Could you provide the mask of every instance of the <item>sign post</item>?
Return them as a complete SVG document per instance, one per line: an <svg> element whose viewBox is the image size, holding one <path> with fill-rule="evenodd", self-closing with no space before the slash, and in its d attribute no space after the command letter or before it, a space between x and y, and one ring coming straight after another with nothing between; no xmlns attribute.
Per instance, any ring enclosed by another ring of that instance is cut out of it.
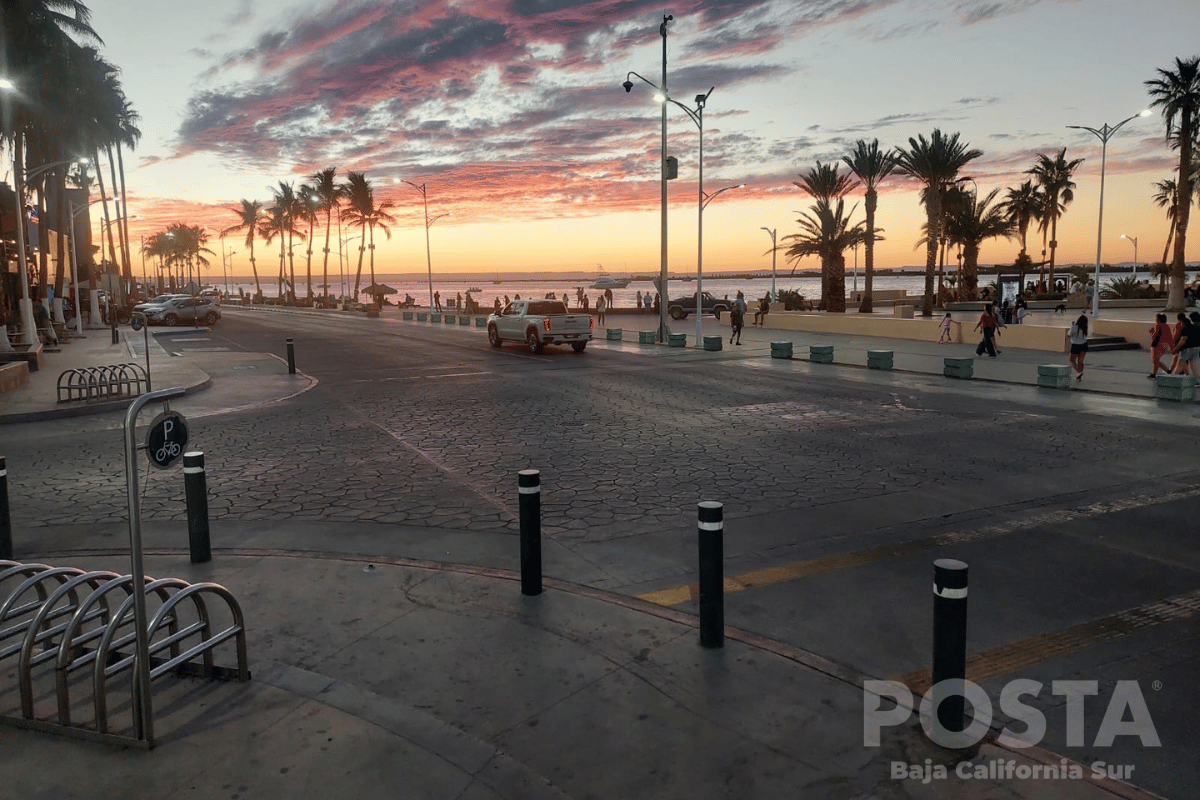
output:
<svg viewBox="0 0 1200 800"><path fill-rule="evenodd" d="M149 403L183 395L186 391L182 386L144 394L132 401L125 415L124 430L130 541L131 575L136 646L136 679L134 695L134 720L135 736L153 747L153 724L151 703L148 622L145 595L145 575L141 534L138 483L136 428L138 413ZM187 440L186 420L179 414L168 409L153 421L145 445L152 464L161 468L167 468L181 459Z"/></svg>
<svg viewBox="0 0 1200 800"><path fill-rule="evenodd" d="M152 387L150 371L150 357L148 341L149 333L149 327L147 319L143 312L132 311L131 326L134 331L144 330L144 346L146 365L147 391L151 391Z"/></svg>

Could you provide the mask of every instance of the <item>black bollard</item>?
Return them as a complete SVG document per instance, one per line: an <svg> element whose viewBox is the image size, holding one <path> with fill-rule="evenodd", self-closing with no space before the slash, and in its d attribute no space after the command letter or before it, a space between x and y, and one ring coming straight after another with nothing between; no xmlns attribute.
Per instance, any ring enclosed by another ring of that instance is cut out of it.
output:
<svg viewBox="0 0 1200 800"><path fill-rule="evenodd" d="M289 336L286 340L288 370L289 374L296 374L296 369L293 338Z"/></svg>
<svg viewBox="0 0 1200 800"><path fill-rule="evenodd" d="M698 504L699 582L700 644L706 648L721 648L723 644L723 504L712 501L703 501Z"/></svg>
<svg viewBox="0 0 1200 800"><path fill-rule="evenodd" d="M933 691L931 698L938 722L946 731L959 732L965 729L965 702L961 682L965 679L968 564L954 559L939 559L934 562L934 593L932 679ZM958 687L946 686L938 688L945 681L958 681Z"/></svg>
<svg viewBox="0 0 1200 800"><path fill-rule="evenodd" d="M13 547L9 504L6 460L5 456L0 456L0 560L13 560Z"/></svg>
<svg viewBox="0 0 1200 800"><path fill-rule="evenodd" d="M183 461L190 555L192 563L203 563L211 561L211 553L206 481L203 453L199 451L184 453Z"/></svg>
<svg viewBox="0 0 1200 800"><path fill-rule="evenodd" d="M541 514L540 491L540 473L537 469L520 470L518 475L520 538L521 583L523 595L534 596L542 593L542 563L540 543Z"/></svg>

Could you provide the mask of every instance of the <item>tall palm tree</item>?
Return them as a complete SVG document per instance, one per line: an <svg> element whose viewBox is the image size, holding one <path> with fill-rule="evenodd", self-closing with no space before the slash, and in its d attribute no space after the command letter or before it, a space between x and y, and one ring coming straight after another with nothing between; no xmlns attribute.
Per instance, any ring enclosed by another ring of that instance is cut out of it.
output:
<svg viewBox="0 0 1200 800"><path fill-rule="evenodd" d="M1057 240L1057 222L1073 199L1073 191L1076 185L1071 179L1075 171L1084 159L1076 159L1068 161L1065 157L1066 148L1064 146L1052 157L1042 154L1038 154L1032 167L1025 173L1033 176L1040 188L1043 196L1043 207L1038 226L1049 235L1049 257L1047 267L1047 275L1048 286L1053 287L1056 258Z"/></svg>
<svg viewBox="0 0 1200 800"><path fill-rule="evenodd" d="M261 298L262 294L260 281L256 266L254 250L255 241L259 233L259 228L263 218L263 207L260 201L242 199L240 207L229 209L239 217L239 223L226 229L221 234L246 231L245 246L249 247L249 259L254 277L256 289L256 297Z"/></svg>
<svg viewBox="0 0 1200 800"><path fill-rule="evenodd" d="M298 191L297 203L298 221L307 221L309 226L307 237L306 260L306 279L307 283L306 296L309 301L313 299L312 284L312 242L317 213L320 208L321 201L314 188L306 184L302 184Z"/></svg>
<svg viewBox="0 0 1200 800"><path fill-rule="evenodd" d="M1007 189L1000 207L1016 228L1021 244L1021 254L1025 255L1027 251L1027 234L1031 223L1039 218L1044 202L1039 189L1033 185L1032 181L1025 181L1017 187Z"/></svg>
<svg viewBox="0 0 1200 800"><path fill-rule="evenodd" d="M1169 221L1169 229L1162 259L1162 263L1167 264L1175 229L1175 220L1178 208L1178 189L1177 182L1173 177L1156 182L1154 187L1158 190L1153 196L1154 202L1161 208L1165 208L1167 217Z"/></svg>
<svg viewBox="0 0 1200 800"><path fill-rule="evenodd" d="M279 264L277 276L278 287L277 291L280 301L287 296L284 288L286 279L286 254L285 250L288 226L287 216L283 207L277 203L266 209L259 223L258 233L269 246L277 237L280 241Z"/></svg>
<svg viewBox="0 0 1200 800"><path fill-rule="evenodd" d="M306 235L296 227L304 218L304 203L291 184L280 181L278 190L275 194L271 220L276 225L281 236L281 273L284 266L284 237L286 237L286 260L287 270L290 277L289 286L290 297L294 302L296 288L294 268L294 240L297 236L303 240ZM278 209L278 217L274 214Z"/></svg>
<svg viewBox="0 0 1200 800"><path fill-rule="evenodd" d="M347 176L347 192L348 208L344 215L350 225L360 228L367 236L367 249L371 250L370 268L372 286L377 285L374 267L374 231L377 226L390 238L390 230L386 224L394 222L394 218L387 210L393 207L392 201L375 202L369 181L363 173L350 172ZM362 267L364 248L360 240L360 254L354 289L354 297L358 298Z"/></svg>
<svg viewBox="0 0 1200 800"><path fill-rule="evenodd" d="M310 179L313 183L313 190L319 199L320 203L319 208L326 212L326 230L323 265L323 286L322 295L327 297L329 283L328 274L332 213L335 207L339 205L342 195L342 190L336 181L336 168L330 167L312 175Z"/></svg>
<svg viewBox="0 0 1200 800"><path fill-rule="evenodd" d="M783 237L784 242L791 241L791 245L785 250L785 258L793 263L793 275L799 259L811 255L819 257L822 263L823 271L829 274L828 312L845 313L845 250L857 246L865 241L866 233L863 222L851 223L850 218L854 212L845 213L844 198L837 198L836 202L826 199L820 199L811 208L811 213L801 212L798 221L802 232Z"/></svg>
<svg viewBox="0 0 1200 800"><path fill-rule="evenodd" d="M1158 78L1145 82L1152 100L1151 107L1159 108L1165 121L1168 142L1174 137L1179 149L1178 198L1174 224L1175 230L1174 253L1171 261L1172 271L1167 304L1168 310L1182 310L1184 304L1183 287L1186 265L1186 236L1196 176L1194 170L1197 129L1197 117L1200 112L1200 56L1187 59L1176 58L1174 71L1158 69Z"/></svg>
<svg viewBox="0 0 1200 800"><path fill-rule="evenodd" d="M858 186L858 182L848 173L840 173L838 163L824 164L818 160L816 166L801 176L801 180L793 183L799 188L818 201L823 200L827 202L843 197ZM822 259L820 308L826 309L830 308L829 262ZM844 298L839 302L844 305Z"/></svg>
<svg viewBox="0 0 1200 800"><path fill-rule="evenodd" d="M988 239L1013 236L1017 228L1002 203L993 205L999 190L993 190L981 199L974 193L964 191L962 201L951 205L946 222L946 231L949 239L963 248L963 259L959 281L959 290L963 299L974 300L978 281L978 262L981 244Z"/></svg>
<svg viewBox="0 0 1200 800"><path fill-rule="evenodd" d="M874 249L876 238L875 215L877 204L877 188L896 168L896 156L893 151L880 151L878 138L869 143L860 138L849 156L844 156L843 160L865 188L865 272L864 291L859 309L859 313L870 313L873 309L873 283Z"/></svg>
<svg viewBox="0 0 1200 800"><path fill-rule="evenodd" d="M934 287L933 282L939 242L942 212L941 206L942 194L938 189L955 181L959 172L966 164L982 155L982 151L969 148L966 142L960 142L958 133L948 136L943 135L940 129L935 129L928 140L921 134L915 139L910 137L908 149L898 149L896 154L898 171L923 183L926 189L922 195L927 215L925 295L922 315L932 317Z"/></svg>

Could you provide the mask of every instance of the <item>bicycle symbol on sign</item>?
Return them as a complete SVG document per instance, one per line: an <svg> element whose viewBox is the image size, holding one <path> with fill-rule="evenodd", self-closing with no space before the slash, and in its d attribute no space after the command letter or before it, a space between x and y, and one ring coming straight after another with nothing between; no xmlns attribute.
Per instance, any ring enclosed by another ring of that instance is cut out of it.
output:
<svg viewBox="0 0 1200 800"><path fill-rule="evenodd" d="M175 442L170 442L165 444L156 451L155 459L160 462L165 462L179 455L181 448L179 444Z"/></svg>
<svg viewBox="0 0 1200 800"><path fill-rule="evenodd" d="M146 438L145 449L149 460L153 466L165 470L177 463L183 455L188 443L188 433L186 421L178 412L170 411L162 413L152 422Z"/></svg>

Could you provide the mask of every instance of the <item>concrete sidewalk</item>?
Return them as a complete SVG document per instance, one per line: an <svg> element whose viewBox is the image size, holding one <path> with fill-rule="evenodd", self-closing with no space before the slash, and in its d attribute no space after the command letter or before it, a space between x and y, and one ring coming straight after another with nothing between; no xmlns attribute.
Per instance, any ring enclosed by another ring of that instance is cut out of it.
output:
<svg viewBox="0 0 1200 800"><path fill-rule="evenodd" d="M1051 780L954 777L956 757L931 745L912 723L885 730L880 748L863 746L861 675L802 650L729 628L724 649L701 649L694 616L549 578L542 596L523 597L518 576L509 571L440 563L307 552L217 550L210 564L190 565L186 552L157 552L145 561L151 575L215 581L234 591L246 613L253 680L247 685L167 678L155 685L157 748L149 752L119 749L0 726L6 785L13 797L112 798L510 798L854 798L1050 798L1072 800L1151 797L1128 785L1089 777ZM1039 750L1009 751L987 743L970 762L1018 775L1037 762L1060 765L1057 757ZM128 572L128 559L113 555L27 553L26 560ZM924 765L946 764L951 777L927 782L896 777L898 765ZM0 707L13 714L14 677L7 661ZM112 701L126 706L124 682ZM231 647L216 662L232 665Z"/></svg>

